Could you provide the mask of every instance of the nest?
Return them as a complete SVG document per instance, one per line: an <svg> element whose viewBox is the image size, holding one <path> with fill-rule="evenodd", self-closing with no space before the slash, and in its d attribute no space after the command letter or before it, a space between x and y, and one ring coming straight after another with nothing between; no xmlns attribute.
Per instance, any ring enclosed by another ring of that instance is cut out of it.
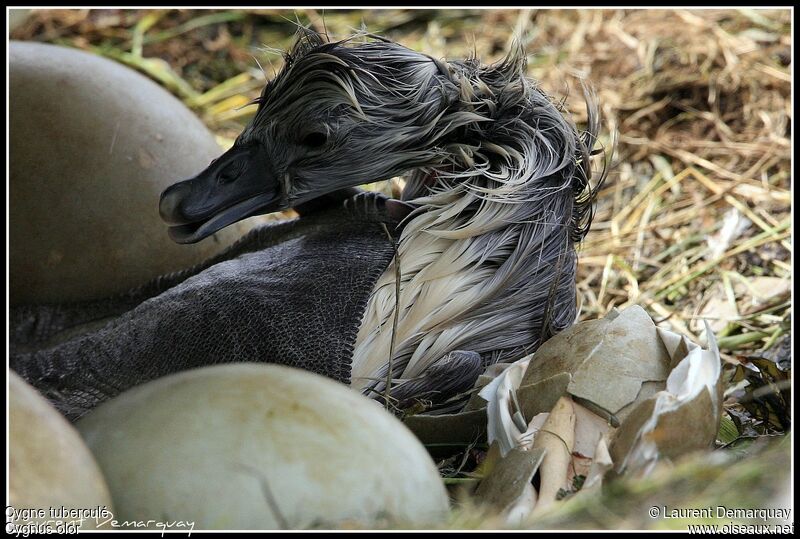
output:
<svg viewBox="0 0 800 539"><path fill-rule="evenodd" d="M550 95L561 96L579 124L587 119L580 107L580 78L589 82L596 90L604 117L603 145L615 150L609 178L599 196L593 227L581 246L578 281L582 319L596 319L614 309L639 304L663 327L704 344L702 319L710 320L727 370L737 372L730 385L746 377L763 379L763 385L789 394L788 375L779 381L792 357L787 341L791 325L791 10L678 9L674 10L336 10L323 13L315 10L36 10L10 37L79 47L120 61L147 74L181 98L214 130L223 146L230 144L256 109L247 106L283 61L278 51L290 45L297 21L336 38L362 26L435 57L462 58L474 53L486 63L499 59L510 46L513 32L520 36L529 54L529 72ZM786 431L789 421L772 422L774 407L759 415L741 391L729 390L724 420L734 421L739 433L763 434ZM473 447L451 463L454 470L486 455ZM491 526L491 520L470 521L467 510L453 526ZM396 196L401 182L395 180L369 186ZM650 525L642 510L630 526ZM775 477L764 470L757 475L762 486ZM765 467L754 458L749 465ZM755 484L744 491L759 492Z"/></svg>

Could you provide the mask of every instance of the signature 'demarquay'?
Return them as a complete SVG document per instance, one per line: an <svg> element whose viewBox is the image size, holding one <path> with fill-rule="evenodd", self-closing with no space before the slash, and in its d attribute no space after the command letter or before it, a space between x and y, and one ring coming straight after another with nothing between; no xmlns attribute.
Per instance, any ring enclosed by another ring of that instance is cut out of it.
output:
<svg viewBox="0 0 800 539"><path fill-rule="evenodd" d="M90 508L51 507L43 508L16 508L12 506L6 506L5 514L6 520L5 532L20 537L27 537L32 534L45 533L76 533L85 529L107 529L111 528L124 529L140 529L161 530L163 536L167 530L176 531L186 531L190 537L196 523L192 521L174 520L117 520L107 506L98 506Z"/></svg>
<svg viewBox="0 0 800 539"><path fill-rule="evenodd" d="M102 529L107 527L129 529L136 529L140 528L147 529L160 529L163 537L166 530L171 530L175 531L186 530L190 537L195 525L194 521L188 521L178 520L174 521L140 520L142 521L130 520L118 521L112 516L105 520L97 520L97 528Z"/></svg>

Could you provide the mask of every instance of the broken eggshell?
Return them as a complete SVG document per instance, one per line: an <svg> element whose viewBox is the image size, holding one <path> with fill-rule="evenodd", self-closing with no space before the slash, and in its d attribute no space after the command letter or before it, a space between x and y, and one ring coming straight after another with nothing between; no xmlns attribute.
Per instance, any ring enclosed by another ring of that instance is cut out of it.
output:
<svg viewBox="0 0 800 539"><path fill-rule="evenodd" d="M498 376L481 389L479 396L487 401L488 430L489 444L497 440L502 456L506 454L518 445L519 438L526 425L516 400L516 390L519 386L530 360L530 357L519 361L509 366Z"/></svg>
<svg viewBox="0 0 800 539"><path fill-rule="evenodd" d="M569 489L569 472L575 443L576 415L572 400L568 397L562 397L558 401L541 428L534 437L532 450L541 449L544 453L544 458L539 468L540 480L540 486L537 497L538 501L535 508L537 512L545 509L557 500L559 491Z"/></svg>
<svg viewBox="0 0 800 539"><path fill-rule="evenodd" d="M630 417L616 432L609 451L617 473L634 471L646 473L662 458L673 459L692 451L706 449L712 445L719 429L722 405L721 366L719 353L711 328L706 324L706 332L709 337L709 348L705 350L698 346L683 339L682 344L688 343L689 351L670 373L665 390L639 404Z"/></svg>
<svg viewBox="0 0 800 539"><path fill-rule="evenodd" d="M485 477L480 483L475 493L475 499L479 503L491 506L497 511L505 513L506 524L516 524L528 517L537 500L537 493L530 482L542 463L546 450L539 448L532 450L513 449L503 458L497 458L497 446L493 445L490 449L491 456L487 456L487 463L483 465L481 470Z"/></svg>
<svg viewBox="0 0 800 539"><path fill-rule="evenodd" d="M535 354L520 384L521 389L566 372L570 377L565 390L571 396L600 415L609 418L615 423L623 421L638 403L648 398L664 387L671 366L671 358L650 316L640 306L633 306L603 319L580 322L547 341ZM555 402L540 402L535 413L549 411Z"/></svg>
<svg viewBox="0 0 800 539"><path fill-rule="evenodd" d="M641 307L635 306L621 312L613 311L603 319L581 322L555 336L541 346L537 352L510 365L481 389L479 396L487 402L488 442L498 441L503 455L519 444L527 428L529 419L538 414L550 412L562 396L569 395L578 403L614 425L625 419L634 407L664 387L673 361L672 355L660 336L659 330Z"/></svg>
<svg viewBox="0 0 800 539"><path fill-rule="evenodd" d="M656 326L642 308L633 307L621 312L613 312L604 319L580 323L544 344L535 354L507 367L481 390L480 396L487 400L488 437L501 451L501 463L509 452L541 449L547 437L571 449L569 466L548 463L547 452L539 470L540 487L536 495L537 513L552 501L554 492L571 490L574 476L585 476L584 489L600 486L607 471L645 470L660 458L671 459L693 450L711 446L717 432L721 413L720 357L712 336L705 351L684 337ZM568 407L574 420L556 422L571 427L569 434L556 430L549 414ZM526 490L516 487L518 498L505 504L518 520L525 512L519 507ZM483 480L493 482L491 470ZM613 421L620 421L619 430L611 426ZM550 464L554 469L543 473Z"/></svg>

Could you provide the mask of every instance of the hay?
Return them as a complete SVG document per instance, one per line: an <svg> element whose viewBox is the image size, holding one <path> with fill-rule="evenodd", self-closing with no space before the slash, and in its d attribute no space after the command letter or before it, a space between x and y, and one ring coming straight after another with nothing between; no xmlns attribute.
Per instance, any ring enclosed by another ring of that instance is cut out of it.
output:
<svg viewBox="0 0 800 539"><path fill-rule="evenodd" d="M255 110L246 106L283 62L279 52L291 43L296 21L337 37L363 27L438 57L459 58L474 52L484 61L498 60L510 46L512 32L519 34L529 53L529 71L552 96L564 96L576 121L584 122L579 79L586 78L597 91L607 126L601 139L608 148L618 132L617 149L606 186L601 192L593 228L580 249L579 288L582 320L600 317L614 307L640 304L663 326L703 344L701 317L711 320L725 361L735 365L790 335L792 304L786 285L792 278L791 173L791 11L731 9L613 10L304 10L36 10L10 37L57 43L89 50L125 62L163 84L200 115L224 145L229 145ZM449 527L499 527L500 519L470 508L454 514ZM642 517L616 515L607 522L592 520L594 526L647 526ZM745 414L732 387L726 405L731 417L741 419ZM474 482L463 469L467 452L449 482ZM388 194L398 190L398 181L370 185ZM553 525L565 524L555 515Z"/></svg>
<svg viewBox="0 0 800 539"><path fill-rule="evenodd" d="M255 109L246 107L283 60L276 52L291 43L295 20L339 37L363 26L436 56L456 58L474 51L485 61L497 60L508 47L513 31L520 35L530 54L529 72L553 95L579 96L578 77L587 79L597 90L606 120L605 145L611 144L611 130L619 131L619 140L611 176L600 197L593 231L582 246L579 286L583 319L602 316L612 308L639 303L666 327L701 341L699 313L718 293L711 285L733 275L746 278L791 277L790 179L791 51L789 10L701 10L340 10L323 12L312 10L37 10L11 37L66 44L113 57L147 73L186 101L219 136L224 146L230 143ZM724 336L751 335L722 343L728 356L762 347L787 322L791 305L762 316L731 319ZM735 215L750 226L727 238L714 237L723 227L726 215ZM729 298L738 311L755 300L746 290ZM586 115L578 106L572 112L579 123Z"/></svg>

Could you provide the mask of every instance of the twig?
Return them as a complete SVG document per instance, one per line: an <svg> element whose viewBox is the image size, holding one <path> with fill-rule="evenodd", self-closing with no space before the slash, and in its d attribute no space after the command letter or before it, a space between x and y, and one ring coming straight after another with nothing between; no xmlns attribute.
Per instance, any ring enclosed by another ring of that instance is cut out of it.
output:
<svg viewBox="0 0 800 539"><path fill-rule="evenodd" d="M394 251L395 281L395 307L393 317L388 366L384 395L385 406L388 411L390 402L390 391L393 372L393 364L396 341L398 322L399 324L400 296L401 273L398 244L387 228L386 224L382 223L384 230L392 243Z"/></svg>

